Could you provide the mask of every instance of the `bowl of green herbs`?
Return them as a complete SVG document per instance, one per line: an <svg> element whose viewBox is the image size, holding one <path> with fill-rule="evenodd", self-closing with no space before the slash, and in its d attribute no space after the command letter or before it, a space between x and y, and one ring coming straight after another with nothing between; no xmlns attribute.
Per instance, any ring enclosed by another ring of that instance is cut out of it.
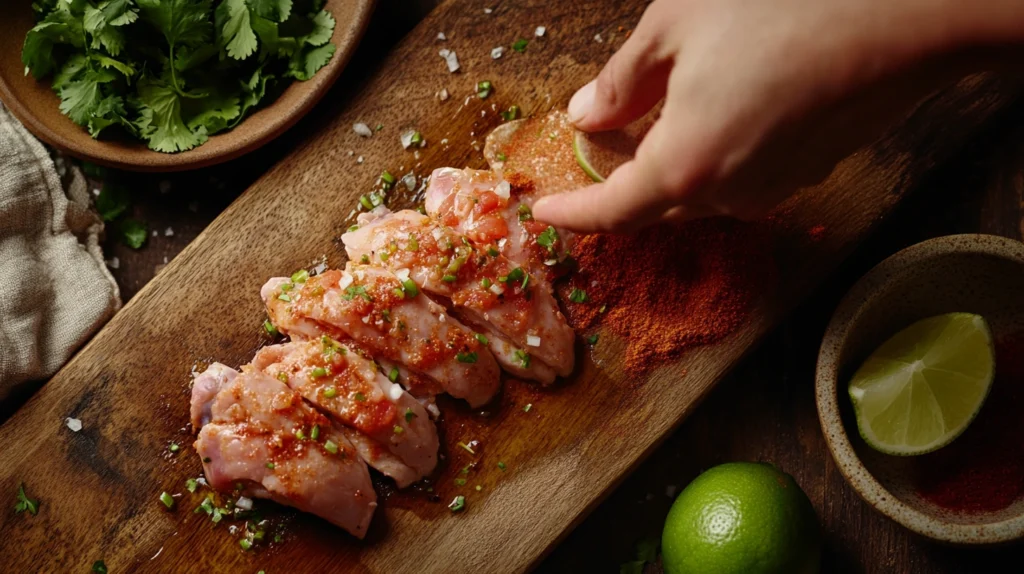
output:
<svg viewBox="0 0 1024 574"><path fill-rule="evenodd" d="M79 158L110 167L141 171L175 171L213 165L250 152L287 130L315 105L337 78L358 43L373 9L373 0L19 0L0 3L0 100L31 132L45 142Z"/></svg>

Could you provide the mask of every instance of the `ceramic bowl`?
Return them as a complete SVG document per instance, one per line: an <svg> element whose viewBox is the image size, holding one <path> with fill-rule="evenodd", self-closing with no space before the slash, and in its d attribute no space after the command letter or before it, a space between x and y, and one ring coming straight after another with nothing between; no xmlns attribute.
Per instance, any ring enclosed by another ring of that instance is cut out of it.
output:
<svg viewBox="0 0 1024 574"><path fill-rule="evenodd" d="M889 456L871 449L860 437L847 391L849 381L860 362L887 338L917 320L944 313L960 311L980 314L986 318L997 341L1002 336L1019 333L1024 329L1024 243L988 235L958 235L929 240L911 247L887 259L864 276L844 298L827 328L818 359L816 378L816 402L824 435L839 470L856 492L875 509L918 534L956 545L996 544L1024 538L1024 500L1018 500L1005 509L981 514L947 510L919 496L914 483L922 471L918 457ZM978 420L986 414L984 405Z"/></svg>
<svg viewBox="0 0 1024 574"><path fill-rule="evenodd" d="M0 1L0 101L39 139L73 156L105 166L136 171L179 171L212 165L232 159L259 148L291 127L318 102L338 77L350 58L368 23L375 0L327 0L325 7L334 15L337 23L332 39L337 48L332 60L309 81L292 83L276 101L252 114L234 129L211 137L206 143L192 150L176 154L166 154L149 150L144 143L125 137L95 139L59 111L59 97L51 90L49 78L38 81L25 73L20 53L26 32L34 25L31 2L24 0Z"/></svg>

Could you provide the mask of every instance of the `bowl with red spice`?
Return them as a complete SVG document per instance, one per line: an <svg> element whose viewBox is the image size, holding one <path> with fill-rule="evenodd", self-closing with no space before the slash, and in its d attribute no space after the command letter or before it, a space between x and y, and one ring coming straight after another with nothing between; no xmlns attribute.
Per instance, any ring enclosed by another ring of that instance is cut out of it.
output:
<svg viewBox="0 0 1024 574"><path fill-rule="evenodd" d="M843 299L827 328L819 355L816 379L816 399L821 425L830 450L841 473L860 496L880 512L921 535L956 545L998 544L1024 538L1024 398L1024 243L1004 238L984 235L956 235L929 240L904 250L883 261L860 280ZM872 449L860 435L847 388L855 371L872 351L892 335L918 320L953 312L974 313L986 318L995 344L995 376L990 392L974 420L953 442L933 452L916 456L892 456Z"/></svg>

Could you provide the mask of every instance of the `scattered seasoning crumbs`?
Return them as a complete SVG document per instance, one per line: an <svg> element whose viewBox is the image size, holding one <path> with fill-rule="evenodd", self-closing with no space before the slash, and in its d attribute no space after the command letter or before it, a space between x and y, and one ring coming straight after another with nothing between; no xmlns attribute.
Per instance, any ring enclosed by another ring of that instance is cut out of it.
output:
<svg viewBox="0 0 1024 574"><path fill-rule="evenodd" d="M448 506L448 507L453 513L461 511L465 508L465 497L462 495L457 495L453 500Z"/></svg>
<svg viewBox="0 0 1024 574"><path fill-rule="evenodd" d="M92 572L99 574L108 574L108 570L103 560L98 560L93 563L92 568Z"/></svg>
<svg viewBox="0 0 1024 574"><path fill-rule="evenodd" d="M493 9L488 7L485 7L483 10L484 14L491 14L493 11Z"/></svg>
<svg viewBox="0 0 1024 574"><path fill-rule="evenodd" d="M212 459L208 457L204 457L202 460L203 463L209 463L213 460Z"/></svg>
<svg viewBox="0 0 1024 574"><path fill-rule="evenodd" d="M512 49L520 53L524 53L528 44L528 40L524 39L525 38L521 38L517 40L512 44Z"/></svg>
<svg viewBox="0 0 1024 574"><path fill-rule="evenodd" d="M476 455L476 453L470 446L465 443L461 442L460 442L456 445L473 455Z"/></svg>
<svg viewBox="0 0 1024 574"><path fill-rule="evenodd" d="M507 466L504 462L500 461L497 464L498 468L503 472L507 471Z"/></svg>
<svg viewBox="0 0 1024 574"><path fill-rule="evenodd" d="M195 478L190 478L186 480L186 488L190 493L194 493L198 486L198 482Z"/></svg>
<svg viewBox="0 0 1024 574"><path fill-rule="evenodd" d="M173 508L175 502L171 495L165 491L160 494L159 500L169 509Z"/></svg>
<svg viewBox="0 0 1024 574"><path fill-rule="evenodd" d="M531 410L533 406L532 403L527 403L523 408L523 412L527 413Z"/></svg>
<svg viewBox="0 0 1024 574"><path fill-rule="evenodd" d="M592 345L594 345L598 342L599 338L599 334L594 334L588 337L587 338L587 342Z"/></svg>
<svg viewBox="0 0 1024 574"><path fill-rule="evenodd" d="M27 511L34 516L38 514L39 505L39 501L30 499L26 494L24 488L24 484L20 484L19 487L17 497L17 502L15 506L15 512L19 513Z"/></svg>
<svg viewBox="0 0 1024 574"><path fill-rule="evenodd" d="M73 432L79 432L82 428L82 423L80 419L68 417L65 421L66 426Z"/></svg>

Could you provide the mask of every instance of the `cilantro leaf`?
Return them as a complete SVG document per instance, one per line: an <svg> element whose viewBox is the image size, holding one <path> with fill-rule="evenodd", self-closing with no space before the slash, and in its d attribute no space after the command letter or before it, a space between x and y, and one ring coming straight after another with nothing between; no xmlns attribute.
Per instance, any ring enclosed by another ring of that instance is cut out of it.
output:
<svg viewBox="0 0 1024 574"><path fill-rule="evenodd" d="M260 46L260 59L264 62L271 58L278 57L290 58L294 53L298 44L295 37L281 37L278 25L271 21L255 15L251 20L251 24L259 40Z"/></svg>
<svg viewBox="0 0 1024 574"><path fill-rule="evenodd" d="M205 44L195 49L183 48L177 52L174 64L176 70L181 71L187 71L198 67L202 65L213 57L217 55L219 48L214 44Z"/></svg>
<svg viewBox="0 0 1024 574"><path fill-rule="evenodd" d="M244 60L254 53L257 47L257 39L250 22L250 12L244 0L223 0L216 10L215 17L218 45L225 47L228 55L237 60Z"/></svg>
<svg viewBox="0 0 1024 574"><path fill-rule="evenodd" d="M34 27L27 33L22 52L22 61L35 78L39 79L49 74L55 68L54 47L58 44L66 44L78 49L84 46L82 20L67 12L59 10L51 13L41 22Z"/></svg>
<svg viewBox="0 0 1024 574"><path fill-rule="evenodd" d="M211 4L209 0L137 0L142 18L162 33L173 51L176 46L196 47L209 42L213 28L209 15L211 11Z"/></svg>
<svg viewBox="0 0 1024 574"><path fill-rule="evenodd" d="M15 512L19 513L27 511L34 516L38 514L39 505L40 505L39 501L28 498L24 490L24 484L20 484L17 496L17 502L15 506Z"/></svg>
<svg viewBox="0 0 1024 574"><path fill-rule="evenodd" d="M240 99L236 93L229 93L215 89L206 98L185 100L182 104L183 110L183 116L188 118L187 125L192 131L203 127L207 135L212 135L229 127L232 120L238 118L241 112Z"/></svg>
<svg viewBox="0 0 1024 574"><path fill-rule="evenodd" d="M317 47L306 47L296 52L293 56L285 76L294 78L303 81L311 79L315 74L318 71L328 63L334 54L336 49L333 44L327 44Z"/></svg>
<svg viewBox="0 0 1024 574"><path fill-rule="evenodd" d="M113 58L108 57L99 53L94 52L91 56L91 59L104 68L113 68L122 74L127 78L131 78L135 73L135 69L130 65L122 62Z"/></svg>
<svg viewBox="0 0 1024 574"><path fill-rule="evenodd" d="M93 50L105 49L113 56L117 56L123 48L125 43L125 38L122 32L115 27L109 26L104 11L86 4L83 22L85 31L92 37L91 46Z"/></svg>
<svg viewBox="0 0 1024 574"><path fill-rule="evenodd" d="M288 20L292 9L292 0L249 0L252 10L255 15L268 20L279 23Z"/></svg>
<svg viewBox="0 0 1024 574"><path fill-rule="evenodd" d="M59 93L61 99L60 110L67 115L76 123L83 126L87 126L92 116L93 111L98 103L102 100L104 96L101 90L101 85L112 81L116 78L111 72L104 70L87 70L80 80L72 81L62 88Z"/></svg>
<svg viewBox="0 0 1024 574"><path fill-rule="evenodd" d="M206 141L207 136L204 128L200 127L195 131L191 130L182 119L181 110L181 97L175 89L162 80L143 79L138 83L139 99L141 107L141 117L137 123L141 136L147 140L150 148L159 151L170 153L189 150Z"/></svg>
<svg viewBox="0 0 1024 574"><path fill-rule="evenodd" d="M245 116L249 110L255 107L265 97L268 83L274 80L274 76L270 74L265 74L262 67L255 71L249 81L244 84L243 89L243 95L240 103L241 107L239 115L231 124L229 127L233 127L239 123Z"/></svg>
<svg viewBox="0 0 1024 574"><path fill-rule="evenodd" d="M321 46L330 41L336 24L335 20L329 12L322 10L313 17L314 29L305 36L305 42L313 46Z"/></svg>
<svg viewBox="0 0 1024 574"><path fill-rule="evenodd" d="M132 0L108 0L99 4L99 8L103 13L104 18L108 25L117 27L133 23L138 19L138 13Z"/></svg>
<svg viewBox="0 0 1024 574"><path fill-rule="evenodd" d="M104 221L108 222L112 221L125 212L130 205L130 196L126 187L105 182L99 195L96 199L95 204L97 211Z"/></svg>
<svg viewBox="0 0 1024 574"><path fill-rule="evenodd" d="M134 249L140 249L145 242L148 236L148 231L144 223L138 221L133 219L124 219L118 226L122 241L128 246Z"/></svg>
<svg viewBox="0 0 1024 574"><path fill-rule="evenodd" d="M83 54L75 54L67 59L67 60L54 76L52 83L53 90L59 94L62 89L72 82L79 79L87 68L87 57Z"/></svg>

